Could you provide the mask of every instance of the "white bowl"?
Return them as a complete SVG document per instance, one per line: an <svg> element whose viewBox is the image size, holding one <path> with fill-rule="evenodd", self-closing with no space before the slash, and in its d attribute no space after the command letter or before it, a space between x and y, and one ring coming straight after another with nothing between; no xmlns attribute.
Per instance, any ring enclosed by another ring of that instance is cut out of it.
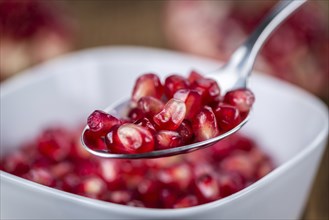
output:
<svg viewBox="0 0 329 220"><path fill-rule="evenodd" d="M328 133L328 111L326 106L315 97L289 84L264 75L254 74L251 78L250 85L256 96L256 102L251 120L242 130L258 141L262 147L275 158L278 166L273 172L241 191L226 198L207 204L194 207L172 210L137 208L114 204L82 197L40 185L1 171L1 218L6 219L26 218L31 219L103 219L125 219L129 218L146 219L295 219L299 217L307 199L310 188L325 146ZM113 101L129 95L135 78L141 73L154 71L163 77L170 73L178 73L187 74L193 67L206 74L219 66L218 62L169 51L136 47L111 47L89 50L73 54L31 69L1 85L1 154L11 151L25 140L33 137L46 126L60 123L69 126L76 125L84 121L90 112L95 109L103 109Z"/></svg>

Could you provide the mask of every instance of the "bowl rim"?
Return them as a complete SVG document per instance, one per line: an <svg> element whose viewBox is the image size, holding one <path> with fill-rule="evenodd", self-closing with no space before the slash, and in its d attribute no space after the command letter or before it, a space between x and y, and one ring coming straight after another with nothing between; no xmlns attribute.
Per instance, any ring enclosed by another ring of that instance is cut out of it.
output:
<svg viewBox="0 0 329 220"><path fill-rule="evenodd" d="M125 214L133 213L132 215L151 217L156 215L164 216L167 218L191 215L209 210L220 206L224 206L239 198L243 197L252 192L269 184L271 181L284 173L317 148L321 146L321 143L327 139L328 133L328 108L320 99L296 86L281 80L255 71L257 76L266 80L276 81L291 90L299 96L303 95L308 102L313 105L324 118L324 123L322 129L310 143L305 144L304 149L290 159L279 166L262 178L249 186L227 197L208 203L191 207L175 209L144 208L127 206L89 198L78 195L42 185L22 178L0 170L1 181L2 179L14 184L20 184L28 188L36 190L40 190L44 193L49 193L53 196L57 196L107 211L113 211L119 213L125 212ZM69 62L82 56L103 53L115 53L118 51L128 52L137 56L140 52L156 54L160 56L172 55L178 57L191 59L195 59L212 63L221 64L216 60L164 49L136 46L109 46L107 47L100 47L73 52L38 65L34 67L30 68L11 78L6 80L0 84L0 99L21 88L33 82L47 78L52 76L53 74L46 73L40 74L39 69L48 68L61 63Z"/></svg>

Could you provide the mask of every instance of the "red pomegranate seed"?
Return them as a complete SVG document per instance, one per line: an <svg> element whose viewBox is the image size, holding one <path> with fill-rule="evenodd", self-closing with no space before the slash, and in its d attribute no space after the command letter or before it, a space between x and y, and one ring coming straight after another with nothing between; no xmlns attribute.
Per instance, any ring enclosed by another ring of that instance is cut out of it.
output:
<svg viewBox="0 0 329 220"><path fill-rule="evenodd" d="M273 168L274 168L272 163L268 161L261 163L258 167L256 175L257 179L259 179L265 176L273 170Z"/></svg>
<svg viewBox="0 0 329 220"><path fill-rule="evenodd" d="M224 132L228 131L232 129L240 123L241 121L239 110L235 107L230 105L224 104L219 104L214 110L215 115L217 120L218 127Z"/></svg>
<svg viewBox="0 0 329 220"><path fill-rule="evenodd" d="M49 170L41 168L35 168L37 169L32 169L26 174L23 177L34 182L47 186L55 186L56 182L56 181L52 175L51 174Z"/></svg>
<svg viewBox="0 0 329 220"><path fill-rule="evenodd" d="M145 116L151 118L156 114L160 112L163 109L164 105L160 100L150 96L146 96L141 98L140 98L137 104L138 108L142 111Z"/></svg>
<svg viewBox="0 0 329 220"><path fill-rule="evenodd" d="M218 135L218 131L217 122L214 114L212 110L209 106L205 106L196 116L192 122L192 125L195 136L198 141L201 141L209 139L214 137Z"/></svg>
<svg viewBox="0 0 329 220"><path fill-rule="evenodd" d="M233 148L240 150L250 152L254 147L255 149L256 143L254 141L249 138L248 138L244 136L238 134L240 133L235 133L230 136L231 140L232 140L231 143L233 146Z"/></svg>
<svg viewBox="0 0 329 220"><path fill-rule="evenodd" d="M129 154L136 153L140 153L152 151L154 148L154 139L150 131L143 127L131 123L127 123L120 126L116 127L106 136L106 140L107 146L110 152L115 153L125 153Z"/></svg>
<svg viewBox="0 0 329 220"><path fill-rule="evenodd" d="M104 200L115 203L120 204L126 205L128 202L132 200L133 196L131 191L125 190L117 190L115 191L107 192L103 197Z"/></svg>
<svg viewBox="0 0 329 220"><path fill-rule="evenodd" d="M91 131L90 129L86 129L86 130L83 136L83 140L86 145L90 148L96 150L103 150L107 149L103 138L96 133ZM86 158L85 154L86 152L89 156L90 155L81 145L78 145L74 146L71 152L73 155L74 156L85 158ZM81 152L82 151L84 152Z"/></svg>
<svg viewBox="0 0 329 220"><path fill-rule="evenodd" d="M237 173L233 173L225 174L224 173L219 175L219 182L220 188L219 186L221 198L222 197L225 197L230 195L241 190L244 186L243 180L240 175L235 174Z"/></svg>
<svg viewBox="0 0 329 220"><path fill-rule="evenodd" d="M71 145L74 141L71 137L68 132L62 129L49 129L44 131L38 139L37 142L38 149L41 155L42 155L53 161L60 161L66 158L69 154L71 149Z"/></svg>
<svg viewBox="0 0 329 220"><path fill-rule="evenodd" d="M160 188L159 198L160 204L161 202L161 207L166 208L173 208L173 206L176 202L177 198L177 195L180 194L172 189L166 188L162 188L161 190Z"/></svg>
<svg viewBox="0 0 329 220"><path fill-rule="evenodd" d="M165 149L171 148L179 146L183 144L183 140L181 135L178 132L165 130L160 130L162 131L157 132L155 137L156 139L156 149L160 150Z"/></svg>
<svg viewBox="0 0 329 220"><path fill-rule="evenodd" d="M59 179L71 172L73 171L74 167L73 163L65 161L65 162L58 163L54 165L50 168L50 171L53 177L57 179Z"/></svg>
<svg viewBox="0 0 329 220"><path fill-rule="evenodd" d="M133 199L135 200L132 200L126 203L128 204L125 205L136 207L145 207L145 204L141 201L137 200Z"/></svg>
<svg viewBox="0 0 329 220"><path fill-rule="evenodd" d="M144 204L148 207L152 207L154 208L158 206L159 196L159 191L160 185L157 181L149 179L143 179L142 181L138 183L137 190L139 197Z"/></svg>
<svg viewBox="0 0 329 220"><path fill-rule="evenodd" d="M189 75L188 78L188 80L190 83L191 84L197 80L200 79L204 78L203 76L194 70L192 70Z"/></svg>
<svg viewBox="0 0 329 220"><path fill-rule="evenodd" d="M170 75L172 76L168 76L165 80L164 89L165 94L168 99L172 98L176 91L180 90L181 89L186 89L189 87L189 83L187 79L181 76L177 75Z"/></svg>
<svg viewBox="0 0 329 220"><path fill-rule="evenodd" d="M98 198L103 194L106 192L106 185L104 181L99 177L95 176L89 176L81 181L78 185L77 188L77 193L80 195L86 196L92 198Z"/></svg>
<svg viewBox="0 0 329 220"><path fill-rule="evenodd" d="M155 134L156 132L156 130L154 126L148 118L144 118L140 119L134 122L134 124L144 127L149 130L152 134Z"/></svg>
<svg viewBox="0 0 329 220"><path fill-rule="evenodd" d="M158 171L157 176L160 181L161 182L166 185L172 187L179 189L185 189L191 184L193 176L192 174L192 170L190 165L185 163L179 163L181 164L176 164L175 166L162 169Z"/></svg>
<svg viewBox="0 0 329 220"><path fill-rule="evenodd" d="M244 154L235 154L237 155L232 155L224 159L221 163L221 167L224 171L229 172L233 172L237 173L243 177L243 178L248 180L252 180L255 174L255 167L254 163L251 159L251 158Z"/></svg>
<svg viewBox="0 0 329 220"><path fill-rule="evenodd" d="M220 96L220 89L216 81L212 79L206 78L202 78L193 82L192 86L191 84L191 89L193 89L199 91L202 97L203 103L205 104L209 104L218 100Z"/></svg>
<svg viewBox="0 0 329 220"><path fill-rule="evenodd" d="M192 125L190 121L186 120L184 120L178 128L177 131L179 133L183 140L184 144L190 144L192 142L194 135Z"/></svg>
<svg viewBox="0 0 329 220"><path fill-rule="evenodd" d="M115 117L105 112L99 110L95 110L89 117L88 116L87 123L91 131L98 134L100 136L104 136L110 131L113 126L121 124L121 121Z"/></svg>
<svg viewBox="0 0 329 220"><path fill-rule="evenodd" d="M163 93L163 87L157 75L150 73L151 74L146 74L142 75L137 79L133 89L132 96L132 101L133 103L137 103L140 98L147 96L151 96L156 98L159 99L162 97Z"/></svg>
<svg viewBox="0 0 329 220"><path fill-rule="evenodd" d="M92 160L88 159L84 160L79 160L75 162L75 168L74 172L80 176L91 176L99 173L99 164L96 162Z"/></svg>
<svg viewBox="0 0 329 220"><path fill-rule="evenodd" d="M199 202L196 196L192 195L188 195L178 200L173 206L175 208L183 208L195 206L199 204Z"/></svg>
<svg viewBox="0 0 329 220"><path fill-rule="evenodd" d="M80 183L81 180L79 176L75 174L71 173L70 173L61 178L61 189L65 191L75 193L77 189L77 187Z"/></svg>
<svg viewBox="0 0 329 220"><path fill-rule="evenodd" d="M123 182L120 172L120 165L121 165L119 161L115 160L105 159L103 159L99 161L100 167L100 175L106 182L107 186L109 190L117 190L121 188L122 188Z"/></svg>
<svg viewBox="0 0 329 220"><path fill-rule="evenodd" d="M16 175L20 175L24 174L28 172L30 168L30 161L28 161L32 158L28 158L21 152L17 151L6 156L3 160L2 164L4 171L15 174Z"/></svg>
<svg viewBox="0 0 329 220"><path fill-rule="evenodd" d="M195 186L196 194L198 198L199 201L203 202L207 202L212 201L219 198L220 197L219 190L219 185L217 181L215 176L211 175L208 173L207 173L200 176L195 180Z"/></svg>
<svg viewBox="0 0 329 220"><path fill-rule="evenodd" d="M248 113L251 108L255 100L255 97L253 93L248 89L240 88L242 89L239 89L227 92L224 97L224 102L228 104L232 105L238 108L238 110L242 113Z"/></svg>
<svg viewBox="0 0 329 220"><path fill-rule="evenodd" d="M201 110L202 104L202 98L200 94L197 90L184 89L180 89L182 90L178 90L174 95L174 98L178 99L184 102L186 106L186 114L185 118L187 119L191 119Z"/></svg>
<svg viewBox="0 0 329 220"><path fill-rule="evenodd" d="M184 119L185 117L186 111L186 107L183 101L176 99L173 98L168 101L161 112L160 112L153 117L153 120L158 126L161 130L176 130L180 125Z"/></svg>
<svg viewBox="0 0 329 220"><path fill-rule="evenodd" d="M128 118L133 122L134 122L141 119L145 117L145 116L141 109L137 108L134 108L130 109L130 110L128 114Z"/></svg>

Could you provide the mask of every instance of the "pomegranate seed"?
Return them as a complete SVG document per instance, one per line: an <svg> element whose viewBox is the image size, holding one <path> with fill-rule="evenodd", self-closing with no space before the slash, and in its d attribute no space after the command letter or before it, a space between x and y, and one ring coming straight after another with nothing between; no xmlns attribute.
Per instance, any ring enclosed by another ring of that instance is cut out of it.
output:
<svg viewBox="0 0 329 220"><path fill-rule="evenodd" d="M249 152L256 146L256 143L252 140L248 138L238 134L239 133L236 133L230 136L233 141L231 143L235 149L236 149Z"/></svg>
<svg viewBox="0 0 329 220"><path fill-rule="evenodd" d="M218 104L214 111L217 121L217 123L222 132L223 131L228 131L232 129L236 126L241 122L240 114L238 109L236 107L225 104Z"/></svg>
<svg viewBox="0 0 329 220"><path fill-rule="evenodd" d="M176 147L182 145L183 141L182 137L178 132L165 130L162 130L158 132L155 137L157 142L156 149L160 150L165 149Z"/></svg>
<svg viewBox="0 0 329 220"><path fill-rule="evenodd" d="M189 165L185 163L180 163L182 164L176 164L175 166L167 168L161 170L157 173L158 177L159 180L166 185L169 186L180 189L185 189L191 184L192 180L192 171L190 165Z"/></svg>
<svg viewBox="0 0 329 220"><path fill-rule="evenodd" d="M165 81L164 88L165 95L166 95L168 99L172 98L176 91L177 91L181 89L187 89L189 86L189 82L184 77L177 75L170 75L172 76L168 76Z"/></svg>
<svg viewBox="0 0 329 220"><path fill-rule="evenodd" d="M173 208L173 205L176 203L178 192L177 192L172 189L166 188L164 188L160 190L159 196L159 200L163 208Z"/></svg>
<svg viewBox="0 0 329 220"><path fill-rule="evenodd" d="M152 151L154 148L154 139L150 131L143 127L130 123L128 123L114 128L106 137L106 141L109 151L113 153L126 153L130 154L135 153L140 153Z"/></svg>
<svg viewBox="0 0 329 220"><path fill-rule="evenodd" d="M235 173L226 173L228 174L223 174L219 175L220 194L222 198L230 195L240 190L244 187L243 180L240 175L238 175Z"/></svg>
<svg viewBox="0 0 329 220"><path fill-rule="evenodd" d="M183 208L195 206L199 204L199 203L196 196L192 195L187 195L176 202L173 207L176 208Z"/></svg>
<svg viewBox="0 0 329 220"><path fill-rule="evenodd" d="M88 116L87 123L91 131L98 134L100 136L104 136L110 131L113 126L121 124L121 121L115 117L105 112L99 110L95 110L89 117Z"/></svg>
<svg viewBox="0 0 329 220"><path fill-rule="evenodd" d="M218 131L217 122L214 114L212 110L209 106L205 106L197 115L193 121L192 120L192 125L195 136L198 141L201 141L209 139L214 137L218 135Z"/></svg>
<svg viewBox="0 0 329 220"><path fill-rule="evenodd" d="M115 160L106 159L102 159L101 161L100 159L100 176L106 181L108 189L113 190L117 190L121 188L123 183L120 173L120 162L119 162Z"/></svg>
<svg viewBox="0 0 329 220"><path fill-rule="evenodd" d="M228 104L232 105L238 108L238 109L241 113L245 113L249 112L255 100L255 96L254 95L249 89L248 89L243 88L239 89L227 92L224 97L224 102Z"/></svg>
<svg viewBox="0 0 329 220"><path fill-rule="evenodd" d="M3 167L4 171L15 174L15 175L19 175L19 176L28 172L30 168L30 162L26 156L21 152L15 152L8 155L8 156L4 158L3 163Z"/></svg>
<svg viewBox="0 0 329 220"><path fill-rule="evenodd" d="M128 118L133 122L134 122L141 119L145 117L145 116L141 109L137 108L133 108L129 111L128 116Z"/></svg>
<svg viewBox="0 0 329 220"><path fill-rule="evenodd" d="M194 135L191 122L187 120L184 120L178 128L177 131L180 135L181 136L184 143L185 144L190 144L192 142Z"/></svg>
<svg viewBox="0 0 329 220"><path fill-rule="evenodd" d="M90 130L91 129L86 129L86 130L83 136L83 140L86 145L92 149L97 150L103 150L107 149L103 138L96 133ZM89 153L79 144L80 145L75 145L71 151L74 157L75 156L85 158L89 158L85 155L88 154L89 156Z"/></svg>
<svg viewBox="0 0 329 220"><path fill-rule="evenodd" d="M124 205L128 203L133 197L132 193L130 191L126 190L116 190L118 191L114 191L106 193L103 199L107 201L119 204L124 204Z"/></svg>
<svg viewBox="0 0 329 220"><path fill-rule="evenodd" d="M51 174L49 170L41 168L35 168L37 169L32 169L26 174L23 177L34 182L47 186L55 186L56 182L54 178Z"/></svg>
<svg viewBox="0 0 329 220"><path fill-rule="evenodd" d="M233 152L234 152L235 148L231 143L232 141L230 137L232 136L225 138L211 146L209 149L211 156L214 160L214 161L218 161L221 160L229 155Z"/></svg>
<svg viewBox="0 0 329 220"><path fill-rule="evenodd" d="M137 103L140 98L147 96L151 96L156 98L159 99L162 97L163 93L163 87L157 75L151 73L149 74L145 74L140 76L136 81L132 94L132 101L133 103Z"/></svg>
<svg viewBox="0 0 329 220"><path fill-rule="evenodd" d="M267 161L259 165L256 175L257 179L259 179L265 176L273 170L273 166L271 162Z"/></svg>
<svg viewBox="0 0 329 220"><path fill-rule="evenodd" d="M186 114L185 118L188 119L193 119L194 116L201 110L202 104L202 98L200 94L197 90L184 89L180 89L182 90L178 90L174 95L174 98L178 99L184 102L186 106Z"/></svg>
<svg viewBox="0 0 329 220"><path fill-rule="evenodd" d="M208 173L207 173L200 176L195 180L195 186L196 194L198 198L199 201L206 202L212 201L219 198L219 186L217 180L216 182L216 178Z"/></svg>
<svg viewBox="0 0 329 220"><path fill-rule="evenodd" d="M142 118L142 119L135 121L134 124L144 127L149 130L152 134L155 134L156 132L156 130L154 126L148 118Z"/></svg>
<svg viewBox="0 0 329 220"><path fill-rule="evenodd" d="M128 204L125 205L136 207L145 207L145 205L142 201L136 200L132 200L126 203Z"/></svg>
<svg viewBox="0 0 329 220"><path fill-rule="evenodd" d="M251 179L254 177L255 171L255 167L253 161L247 155L243 154L235 154L237 155L232 155L224 159L221 163L221 167L224 171L229 172L234 172L239 174L245 179Z"/></svg>
<svg viewBox="0 0 329 220"><path fill-rule="evenodd" d="M78 175L71 173L68 174L61 178L61 189L68 192L76 193L77 187L80 183L81 180L80 179Z"/></svg>
<svg viewBox="0 0 329 220"><path fill-rule="evenodd" d="M165 130L176 130L180 125L184 119L185 117L186 111L186 107L183 101L176 99L173 98L168 101L161 112L160 112L153 117L154 122L157 124L160 129Z"/></svg>
<svg viewBox="0 0 329 220"><path fill-rule="evenodd" d="M87 160L80 160L76 161L75 168L75 173L79 175L80 176L91 176L99 173L99 164L96 162L91 160L85 159Z"/></svg>
<svg viewBox="0 0 329 220"><path fill-rule="evenodd" d="M50 171L53 177L57 179L58 179L73 171L74 168L72 163L68 162L64 161L66 162L59 163L55 165L53 165L50 169Z"/></svg>
<svg viewBox="0 0 329 220"><path fill-rule="evenodd" d="M164 105L160 100L150 96L148 96L140 98L137 104L138 108L142 111L145 116L151 118L156 114L160 112L163 109Z"/></svg>
<svg viewBox="0 0 329 220"><path fill-rule="evenodd" d="M81 181L78 185L77 188L77 193L80 195L86 196L92 198L98 198L103 194L105 193L106 189L106 185L104 181L100 178L96 176L89 176Z"/></svg>
<svg viewBox="0 0 329 220"><path fill-rule="evenodd" d="M220 95L220 89L216 81L212 79L206 78L202 78L193 82L192 86L191 84L191 89L193 89L199 91L202 97L203 103L206 104L208 104L217 101Z"/></svg>
<svg viewBox="0 0 329 220"><path fill-rule="evenodd" d="M200 79L204 78L203 76L194 70L192 70L189 75L188 78L188 80L190 83L191 84L197 80Z"/></svg>
<svg viewBox="0 0 329 220"><path fill-rule="evenodd" d="M148 207L156 207L158 206L159 196L159 188L160 186L158 182L154 180L147 179L143 179L138 185L137 187L137 191L142 202Z"/></svg>
<svg viewBox="0 0 329 220"><path fill-rule="evenodd" d="M56 161L60 161L66 158L69 154L71 149L71 145L74 141L68 133L68 132L62 129L49 129L44 131L38 139L38 144L37 142L39 153L51 160Z"/></svg>

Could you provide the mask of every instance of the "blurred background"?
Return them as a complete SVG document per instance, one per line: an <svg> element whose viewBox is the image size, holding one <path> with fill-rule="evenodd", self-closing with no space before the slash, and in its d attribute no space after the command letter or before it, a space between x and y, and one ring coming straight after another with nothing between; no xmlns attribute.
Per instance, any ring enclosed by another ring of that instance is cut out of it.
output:
<svg viewBox="0 0 329 220"><path fill-rule="evenodd" d="M163 48L180 51L221 60L226 60L234 49L240 44L253 29L264 15L277 1L268 0L220 1L171 0L165 1L150 0L146 1L141 0L137 1L129 0L118 1L86 0L0 0L0 80L3 81L23 70L44 61L66 53L93 47L117 45L134 45ZM261 52L257 59L255 68L290 82L304 88L322 99L329 105L329 69L328 65L329 51L328 11L329 5L328 0L320 0L309 2L293 15L275 32ZM329 219L328 209L329 205L328 146L302 219Z"/></svg>

